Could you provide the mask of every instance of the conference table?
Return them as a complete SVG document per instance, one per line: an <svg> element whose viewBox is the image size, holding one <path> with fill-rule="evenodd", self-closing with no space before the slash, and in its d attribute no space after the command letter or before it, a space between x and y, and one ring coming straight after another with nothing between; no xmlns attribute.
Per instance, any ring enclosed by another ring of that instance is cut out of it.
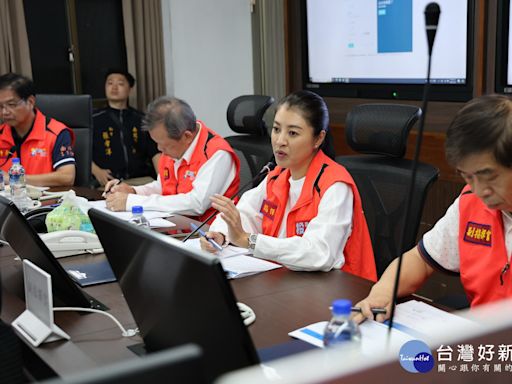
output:
<svg viewBox="0 0 512 384"><path fill-rule="evenodd" d="M256 314L256 321L248 328L256 349L263 349L291 342L288 332L309 324L328 319L330 315L329 307L333 299L348 298L356 302L367 295L371 286L371 282L337 270L329 272L294 272L283 268L230 281L237 300L250 306ZM71 340L47 343L35 349L23 340L24 352L24 362L30 372L37 378L50 377L56 375L63 377L79 372L111 363L137 357L126 347L142 342L140 336L128 338L122 337L120 329L108 317L95 314L82 314L71 312L55 312L55 323L71 336ZM0 318L10 324L25 308L23 293L22 266L10 246L1 246L0 251L0 270L2 282L2 307ZM109 312L117 318L125 328L136 328L135 323L124 299L118 283L109 283L84 288L86 292L109 307ZM75 264L96 262L106 258L102 253L98 255L80 255L58 259L63 264ZM171 220L177 225L174 229L180 230L189 227L190 219L180 216L173 216Z"/></svg>

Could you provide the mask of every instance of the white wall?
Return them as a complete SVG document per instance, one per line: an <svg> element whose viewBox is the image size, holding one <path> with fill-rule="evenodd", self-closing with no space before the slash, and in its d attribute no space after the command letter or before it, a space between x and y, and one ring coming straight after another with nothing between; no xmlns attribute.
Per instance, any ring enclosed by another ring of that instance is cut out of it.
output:
<svg viewBox="0 0 512 384"><path fill-rule="evenodd" d="M231 100L241 94L254 94L250 0L162 0L162 11L164 35L166 86L167 94L181 98L187 101L196 113L197 118L203 120L208 126L224 136L233 134L226 123L226 109Z"/></svg>

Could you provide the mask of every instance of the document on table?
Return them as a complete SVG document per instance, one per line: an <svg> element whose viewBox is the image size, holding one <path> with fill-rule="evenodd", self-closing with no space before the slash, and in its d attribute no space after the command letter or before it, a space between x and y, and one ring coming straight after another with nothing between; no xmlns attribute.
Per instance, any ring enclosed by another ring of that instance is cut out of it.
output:
<svg viewBox="0 0 512 384"><path fill-rule="evenodd" d="M374 355L377 351L390 345L394 347L399 347L408 341L413 339L413 337L397 329L392 329L390 343L388 345L388 338L387 334L388 330L386 325L372 320L368 320L360 324L361 338L361 352L366 355ZM324 348L323 339L324 330L328 322L322 321L294 331L290 332L289 336L302 340L320 348Z"/></svg>
<svg viewBox="0 0 512 384"><path fill-rule="evenodd" d="M411 300L397 305L393 322L393 327L421 339L426 339L429 335L434 334L442 327L446 328L454 326L462 328L478 327L477 323L434 307L424 302L415 300Z"/></svg>
<svg viewBox="0 0 512 384"><path fill-rule="evenodd" d="M231 245L216 254L220 257L221 264L228 278L239 278L248 276L262 272L264 272L282 267L281 265L257 258L248 255L249 251L245 248L236 247ZM194 248L200 249L200 245L199 238L188 240L186 244Z"/></svg>
<svg viewBox="0 0 512 384"><path fill-rule="evenodd" d="M474 322L453 314L441 310L423 302L412 300L407 302L397 305L391 335L391 346L400 346L405 342L412 339L428 340L429 335L433 334L442 327L457 325L457 326L467 328L472 327L477 328L478 324ZM371 320L366 320L360 325L362 345L361 345L363 353L375 353L376 348L389 347L387 339L388 325ZM288 333L289 335L319 347L323 347L323 334L327 321L315 323Z"/></svg>
<svg viewBox="0 0 512 384"><path fill-rule="evenodd" d="M171 228L176 226L176 224L166 219L162 218L153 218L148 220L151 228Z"/></svg>
<svg viewBox="0 0 512 384"><path fill-rule="evenodd" d="M174 227L175 224L167 220L162 219L173 215L171 213L162 211L145 211L144 216L149 220L151 227ZM90 201L88 202L91 207L102 211L127 222L131 217L133 213L125 211L121 212L114 212L106 208L106 200L100 200L98 201Z"/></svg>

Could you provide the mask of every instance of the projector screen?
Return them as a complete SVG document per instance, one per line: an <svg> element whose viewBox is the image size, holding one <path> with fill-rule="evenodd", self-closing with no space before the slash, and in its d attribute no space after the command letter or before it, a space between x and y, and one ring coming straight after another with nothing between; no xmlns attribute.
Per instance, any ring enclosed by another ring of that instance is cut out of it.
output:
<svg viewBox="0 0 512 384"><path fill-rule="evenodd" d="M305 54L304 87L327 96L366 97L410 99L420 99L427 74L428 50L425 28L424 9L431 0L305 0L305 34L303 50ZM472 68L474 0L438 0L441 11L432 57L431 83L433 100L469 100L472 96L473 87L471 72Z"/></svg>

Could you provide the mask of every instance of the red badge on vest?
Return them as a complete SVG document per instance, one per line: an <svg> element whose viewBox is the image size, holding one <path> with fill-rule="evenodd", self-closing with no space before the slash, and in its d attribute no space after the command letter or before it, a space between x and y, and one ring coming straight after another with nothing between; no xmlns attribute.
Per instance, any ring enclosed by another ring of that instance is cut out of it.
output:
<svg viewBox="0 0 512 384"><path fill-rule="evenodd" d="M464 241L482 245L487 246L491 246L492 242L492 234L491 225L472 222L468 222L465 230L464 237Z"/></svg>
<svg viewBox="0 0 512 384"><path fill-rule="evenodd" d="M260 209L260 213L261 213L268 218L272 220L273 220L276 212L277 206L277 205L267 200L264 200Z"/></svg>
<svg viewBox="0 0 512 384"><path fill-rule="evenodd" d="M309 221L302 221L300 222L296 222L295 225L295 235L300 236L302 236L304 233L309 223Z"/></svg>
<svg viewBox="0 0 512 384"><path fill-rule="evenodd" d="M170 178L170 174L169 169L168 167L165 167L163 173L164 180L168 180Z"/></svg>

